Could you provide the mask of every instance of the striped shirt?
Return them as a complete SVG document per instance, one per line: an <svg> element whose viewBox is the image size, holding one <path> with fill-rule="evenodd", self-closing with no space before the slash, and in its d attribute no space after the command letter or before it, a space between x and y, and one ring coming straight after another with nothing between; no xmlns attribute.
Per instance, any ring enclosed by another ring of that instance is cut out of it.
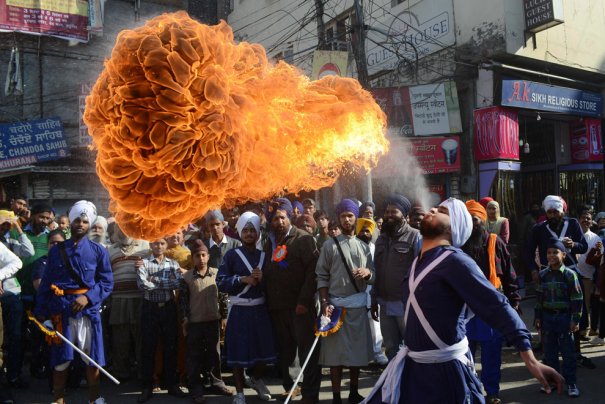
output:
<svg viewBox="0 0 605 404"><path fill-rule="evenodd" d="M178 289L182 278L179 269L179 264L175 261L166 257L160 262L156 257L150 256L144 260L144 265L137 270L138 275L137 280L138 287L144 291L144 299L153 302L166 302L172 299L174 295L174 290Z"/></svg>

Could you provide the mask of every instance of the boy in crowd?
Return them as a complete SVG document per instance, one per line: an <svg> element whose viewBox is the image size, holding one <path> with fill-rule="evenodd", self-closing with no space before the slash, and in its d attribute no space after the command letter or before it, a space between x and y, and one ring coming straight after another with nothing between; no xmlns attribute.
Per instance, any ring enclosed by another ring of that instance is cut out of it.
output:
<svg viewBox="0 0 605 404"><path fill-rule="evenodd" d="M576 385L576 362L574 344L574 332L578 331L582 309L583 297L579 282L575 272L562 264L566 254L566 248L560 240L553 238L548 243L547 253L548 267L540 271L539 276L540 282L537 290L538 298L535 310L535 326L543 332L544 358L544 363L558 371L559 367L559 351L563 359L562 373L568 386L568 396L573 397L578 397L580 393Z"/></svg>

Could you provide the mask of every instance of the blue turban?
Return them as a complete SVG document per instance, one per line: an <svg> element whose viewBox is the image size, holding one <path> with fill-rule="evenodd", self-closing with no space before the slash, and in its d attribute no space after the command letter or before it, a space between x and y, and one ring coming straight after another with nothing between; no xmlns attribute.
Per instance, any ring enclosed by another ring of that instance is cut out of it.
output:
<svg viewBox="0 0 605 404"><path fill-rule="evenodd" d="M298 209L298 210L300 214L304 213L304 208L301 202L299 201L294 201L292 204L293 210L294 208Z"/></svg>
<svg viewBox="0 0 605 404"><path fill-rule="evenodd" d="M554 248L558 249L563 252L567 252L567 250L564 245L560 240L553 237L549 239L547 246L547 248Z"/></svg>
<svg viewBox="0 0 605 404"><path fill-rule="evenodd" d="M367 202L362 203L359 209L359 210L362 214L368 207L371 207L374 212L376 209L375 205L373 202L369 201Z"/></svg>
<svg viewBox="0 0 605 404"><path fill-rule="evenodd" d="M401 195L397 194L392 194L386 198L385 202L385 206L392 205L396 207L401 211L404 216L408 215L411 209L411 202L405 197Z"/></svg>
<svg viewBox="0 0 605 404"><path fill-rule="evenodd" d="M285 211L289 219L293 213L293 208L291 202L286 198L276 198L268 203L265 213L265 216L268 223L272 221L276 211L279 210Z"/></svg>
<svg viewBox="0 0 605 404"><path fill-rule="evenodd" d="M343 199L336 207L336 215L339 216L344 212L350 212L354 214L357 218L359 215L359 206L357 203L350 199Z"/></svg>
<svg viewBox="0 0 605 404"><path fill-rule="evenodd" d="M204 217L207 223L208 222L212 220L218 220L222 222L224 222L224 217L221 211L217 209L216 210L212 210L208 211Z"/></svg>

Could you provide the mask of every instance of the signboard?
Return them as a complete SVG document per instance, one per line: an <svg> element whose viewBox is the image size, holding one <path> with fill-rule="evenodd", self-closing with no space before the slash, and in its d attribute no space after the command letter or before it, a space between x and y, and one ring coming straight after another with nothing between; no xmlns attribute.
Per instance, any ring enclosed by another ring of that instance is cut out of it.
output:
<svg viewBox="0 0 605 404"><path fill-rule="evenodd" d="M88 41L88 32L87 28L89 7L88 0L0 0L0 30L15 31L52 36L69 40Z"/></svg>
<svg viewBox="0 0 605 404"><path fill-rule="evenodd" d="M581 121L577 121L570 123L571 158L573 163L582 163L603 161L602 128L600 119L586 118Z"/></svg>
<svg viewBox="0 0 605 404"><path fill-rule="evenodd" d="M31 165L45 161L56 160L70 155L68 145L63 130L63 125L59 117L52 117L47 119L8 124L0 124L0 169L9 169L24 166Z"/></svg>
<svg viewBox="0 0 605 404"><path fill-rule="evenodd" d="M419 136L462 132L460 113L456 86L454 82L447 82L409 87L371 89L372 94L387 116L389 127L399 127L398 135L407 136Z"/></svg>
<svg viewBox="0 0 605 404"><path fill-rule="evenodd" d="M603 101L601 94L594 92L584 91L576 89L555 86L529 81L521 80L506 79L502 81L502 88L501 105L532 109L543 111L549 111L573 115L599 117L602 115Z"/></svg>
<svg viewBox="0 0 605 404"><path fill-rule="evenodd" d="M563 17L563 4L562 0L524 0L524 12L526 31L535 33L549 28L564 22Z"/></svg>
<svg viewBox="0 0 605 404"><path fill-rule="evenodd" d="M388 14L393 17L378 24L383 27L387 25L388 29L386 33L373 30L368 31L366 45L366 57L369 76L382 71L396 69L401 59L415 60L439 51L455 44L454 19L453 5L452 1L431 0L425 0L410 6L406 1L398 7L394 7ZM398 8L403 11L397 12Z"/></svg>
<svg viewBox="0 0 605 404"><path fill-rule="evenodd" d="M333 75L345 77L347 76L348 57L348 52L340 51L326 51L316 50L313 55L312 74L311 79L316 80L329 75Z"/></svg>
<svg viewBox="0 0 605 404"><path fill-rule="evenodd" d="M496 106L475 110L473 114L474 118L474 151L476 160L481 161L498 159L511 160L519 160L519 130L518 115L516 111Z"/></svg>
<svg viewBox="0 0 605 404"><path fill-rule="evenodd" d="M410 154L414 155L418 163L426 174L434 174L454 172L460 171L460 153L459 149L460 143L460 136L452 136L450 137L438 137L416 138L409 140L409 146Z"/></svg>
<svg viewBox="0 0 605 404"><path fill-rule="evenodd" d="M92 139L88 132L88 128L86 124L83 119L84 114L86 105L86 97L90 94L92 90L93 84L81 84L81 89L79 97L79 135L78 137L80 146L86 147L92 143Z"/></svg>

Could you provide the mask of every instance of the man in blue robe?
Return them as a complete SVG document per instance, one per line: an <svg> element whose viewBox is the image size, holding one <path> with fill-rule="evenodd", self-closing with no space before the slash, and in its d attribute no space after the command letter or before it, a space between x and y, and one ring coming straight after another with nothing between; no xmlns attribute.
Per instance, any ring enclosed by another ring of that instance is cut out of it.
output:
<svg viewBox="0 0 605 404"><path fill-rule="evenodd" d="M405 314L405 344L383 373L366 402L377 403L483 403L484 399L480 383L475 373L466 338L465 322L468 307L490 326L498 330L510 342L516 346L528 369L540 382L548 394L554 384L561 391L562 377L552 369L540 363L532 354L529 332L504 295L496 291L473 260L459 249L471 235L472 219L465 206L461 201L451 198L427 212L421 223L423 242L421 254L415 261L404 284Z"/></svg>
<svg viewBox="0 0 605 404"><path fill-rule="evenodd" d="M71 238L62 244L52 247L48 254L48 269L43 277L39 288L36 302L35 315L40 320L50 319L54 328L82 350L101 366L105 366L105 360L101 322L99 308L101 304L110 294L113 288L113 277L107 249L99 244L90 240L86 236L90 226L96 219L96 207L89 201L79 201L70 209L69 216L71 227ZM53 384L54 402L63 403L69 366L74 357L73 348L55 337L51 342L51 355L50 364L53 369ZM99 394L100 371L90 364L86 370L90 403L100 404L106 402Z"/></svg>

